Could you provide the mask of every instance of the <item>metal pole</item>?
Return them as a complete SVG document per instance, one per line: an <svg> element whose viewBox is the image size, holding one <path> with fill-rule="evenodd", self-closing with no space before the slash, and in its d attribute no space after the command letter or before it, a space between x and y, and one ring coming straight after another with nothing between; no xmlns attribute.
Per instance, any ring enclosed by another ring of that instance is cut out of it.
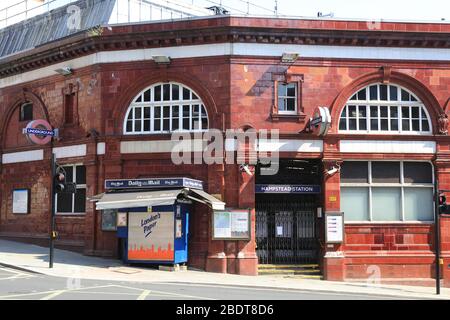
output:
<svg viewBox="0 0 450 320"><path fill-rule="evenodd" d="M436 282L436 294L440 296L440 225L439 202L439 195L440 193L438 181L437 169L435 169L435 260L436 266L435 264Z"/></svg>
<svg viewBox="0 0 450 320"><path fill-rule="evenodd" d="M55 189L54 178L56 171L56 162L55 155L52 151L51 176L51 202L52 200L51 207L51 220L50 241L50 245L49 268L53 268L54 252L54 244L55 222L56 211L55 202Z"/></svg>

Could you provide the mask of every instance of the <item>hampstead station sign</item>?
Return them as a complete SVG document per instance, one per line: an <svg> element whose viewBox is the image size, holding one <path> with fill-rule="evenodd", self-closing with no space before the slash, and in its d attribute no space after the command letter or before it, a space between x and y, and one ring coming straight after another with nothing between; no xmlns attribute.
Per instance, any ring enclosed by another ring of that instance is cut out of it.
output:
<svg viewBox="0 0 450 320"><path fill-rule="evenodd" d="M318 185L286 185L264 184L256 184L255 187L255 193L260 193L293 194L316 194L321 193L321 187Z"/></svg>
<svg viewBox="0 0 450 320"><path fill-rule="evenodd" d="M109 180L105 180L105 189L111 190L118 189L148 189L169 188L178 187L183 188L183 187L203 190L203 181L187 178L152 178L150 179L125 179Z"/></svg>

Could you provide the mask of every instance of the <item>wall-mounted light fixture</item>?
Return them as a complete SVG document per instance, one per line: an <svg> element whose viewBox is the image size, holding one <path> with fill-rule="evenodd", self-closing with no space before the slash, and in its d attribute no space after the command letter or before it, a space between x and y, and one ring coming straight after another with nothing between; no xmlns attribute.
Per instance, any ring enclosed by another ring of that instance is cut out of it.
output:
<svg viewBox="0 0 450 320"><path fill-rule="evenodd" d="M169 64L171 62L170 57L162 55L157 55L159 56L152 56L152 59L156 62L154 63L161 64Z"/></svg>
<svg viewBox="0 0 450 320"><path fill-rule="evenodd" d="M57 69L56 68L55 72L61 75L66 76L73 74L73 69L70 67L65 67Z"/></svg>
<svg viewBox="0 0 450 320"><path fill-rule="evenodd" d="M287 52L282 54L281 61L284 63L292 63L296 61L298 59L299 55L298 53L291 53Z"/></svg>

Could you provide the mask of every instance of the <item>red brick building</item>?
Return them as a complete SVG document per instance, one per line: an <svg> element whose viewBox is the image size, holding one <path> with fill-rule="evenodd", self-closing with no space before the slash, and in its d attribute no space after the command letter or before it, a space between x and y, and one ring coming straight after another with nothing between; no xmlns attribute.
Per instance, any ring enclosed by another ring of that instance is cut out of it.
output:
<svg viewBox="0 0 450 320"><path fill-rule="evenodd" d="M436 178L441 189L450 189L450 140L447 134L450 93L450 25L445 23L382 22L378 25L358 21L219 17L106 27L92 32L82 32L0 59L0 152L2 156L0 199L0 237L46 244L50 225L50 161L52 150L77 184L78 192L72 196L57 196L57 244L91 255L118 257L118 240L115 231L102 231L102 215L87 198L104 192L104 179L124 179L185 176L203 181L207 192L221 198L229 208L251 208L251 241L211 240L211 209L197 204L190 222L189 265L214 272L257 275L259 263L318 263L326 280L365 279L378 272L383 280L400 279L431 279L434 275L434 210L433 195ZM236 164L207 164L172 165L170 132L178 128L193 131L237 129L280 129L280 142L273 144L260 142L260 147L280 152L280 173L275 176L263 176L259 165L250 167L254 174L249 175ZM21 131L31 119L44 119L60 131L60 138L48 145L37 146L30 143ZM324 214L337 211L344 212L345 225L344 240L342 244L326 244ZM312 194L257 194L257 185L320 185L320 192ZM442 269L446 285L450 285L450 220L442 215L440 245L444 259ZM331 114L331 127L325 135L319 137L308 130L315 108L327 106ZM13 190L28 189L31 196L29 214L13 214ZM298 53L298 59L282 62L282 53ZM170 56L170 64L157 64L153 56ZM73 72L63 77L54 70L68 66ZM333 168L340 169L330 175L325 172Z"/></svg>

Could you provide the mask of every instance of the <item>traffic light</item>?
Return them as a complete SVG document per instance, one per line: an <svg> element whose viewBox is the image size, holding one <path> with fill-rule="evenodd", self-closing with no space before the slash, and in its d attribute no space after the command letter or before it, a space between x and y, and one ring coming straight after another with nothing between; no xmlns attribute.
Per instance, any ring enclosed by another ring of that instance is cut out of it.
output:
<svg viewBox="0 0 450 320"><path fill-rule="evenodd" d="M65 174L61 172L57 172L54 178L55 191L56 193L60 193L65 192L66 188L66 179Z"/></svg>
<svg viewBox="0 0 450 320"><path fill-rule="evenodd" d="M439 213L442 214L450 214L450 208L447 204L446 199L446 197L444 193L440 193L439 196Z"/></svg>

